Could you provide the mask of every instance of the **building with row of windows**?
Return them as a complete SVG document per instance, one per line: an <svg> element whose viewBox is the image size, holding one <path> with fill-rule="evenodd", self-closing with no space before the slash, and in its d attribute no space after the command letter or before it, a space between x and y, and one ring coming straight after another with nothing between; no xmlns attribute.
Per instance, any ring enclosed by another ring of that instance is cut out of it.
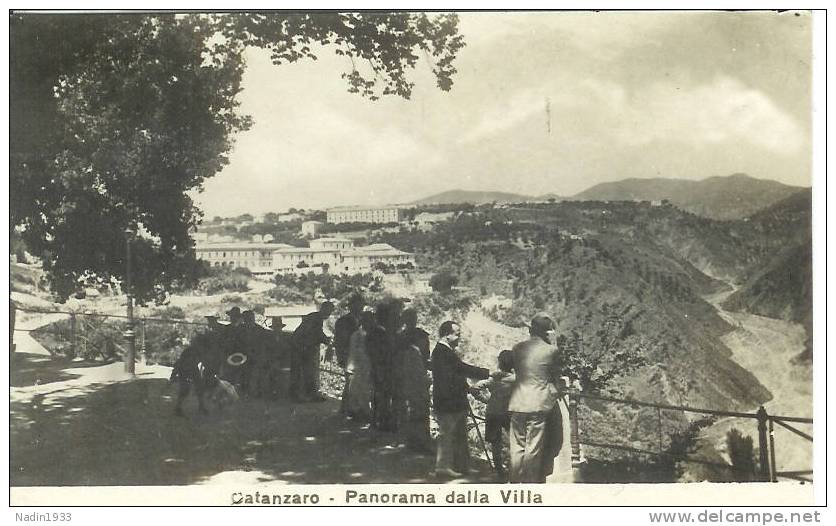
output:
<svg viewBox="0 0 836 526"><path fill-rule="evenodd" d="M396 223L401 221L404 216L403 211L400 207L394 206L386 206L382 207L337 207L326 210L326 221L333 224L348 223L356 222L361 223Z"/></svg>
<svg viewBox="0 0 836 526"><path fill-rule="evenodd" d="M195 248L197 259L205 261L213 267L247 268L255 274L265 274L273 272L273 260L274 254L277 250L292 249L292 246L285 244L242 242L232 243L198 243Z"/></svg>
<svg viewBox="0 0 836 526"><path fill-rule="evenodd" d="M390 245L381 243L356 248L350 238L320 238L310 241L309 247L295 247L284 244L245 243L201 244L196 245L197 258L206 262L213 267L247 268L254 274L271 274L299 269L318 267L327 267L330 272L341 273L360 273L374 270L382 265L397 268L413 268L415 264L414 255L397 249Z"/></svg>

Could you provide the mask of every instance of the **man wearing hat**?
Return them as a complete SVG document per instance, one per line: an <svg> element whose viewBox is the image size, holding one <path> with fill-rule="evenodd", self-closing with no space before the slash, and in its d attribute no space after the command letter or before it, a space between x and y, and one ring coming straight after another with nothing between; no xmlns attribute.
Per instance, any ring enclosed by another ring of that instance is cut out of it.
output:
<svg viewBox="0 0 836 526"><path fill-rule="evenodd" d="M232 326L239 326L242 322L242 314L240 309L238 306L234 306L226 312L229 319L229 324Z"/></svg>
<svg viewBox="0 0 836 526"><path fill-rule="evenodd" d="M325 397L318 391L318 383L320 359L320 345L330 343L330 338L323 332L323 324L330 317L334 310L334 304L326 300L320 306L318 310L303 316L299 326L294 332L295 348L291 366L291 396L298 401L306 402L311 401L324 401Z"/></svg>
<svg viewBox="0 0 836 526"><path fill-rule="evenodd" d="M339 367L345 370L345 380L344 387L341 399L341 412L348 414L348 396L350 379L350 375L346 369L349 350L349 345L351 337L359 327L360 323L360 317L365 304L363 297L358 293L352 295L349 301L349 311L337 320L334 327L334 349Z"/></svg>
<svg viewBox="0 0 836 526"><path fill-rule="evenodd" d="M560 366L557 349L554 345L555 339L555 325L552 319L544 314L538 314L532 320L529 328L530 338L516 345L513 350L516 381L512 389L508 407L510 414L510 455L511 465L509 477L511 483L543 483L551 472L555 456L556 431L559 427L559 421L555 426L555 419L561 419L557 404L560 396L558 380L560 376Z"/></svg>
<svg viewBox="0 0 836 526"><path fill-rule="evenodd" d="M269 393L271 397L278 397L287 396L289 388L289 374L285 375L285 370L289 373L290 363L290 357L293 350L293 340L292 333L283 330L286 325L281 316L270 316L273 340L271 360L271 369L269 385Z"/></svg>

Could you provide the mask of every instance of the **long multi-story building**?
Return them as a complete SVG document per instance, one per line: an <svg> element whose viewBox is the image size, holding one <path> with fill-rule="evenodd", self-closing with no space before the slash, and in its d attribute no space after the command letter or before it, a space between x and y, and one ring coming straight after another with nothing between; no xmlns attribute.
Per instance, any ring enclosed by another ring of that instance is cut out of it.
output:
<svg viewBox="0 0 836 526"><path fill-rule="evenodd" d="M294 248L289 245L283 244L240 242L233 243L215 243L197 244L195 248L197 259L208 262L211 267L247 268L255 274L264 274L274 272L273 263L273 254L278 250Z"/></svg>
<svg viewBox="0 0 836 526"><path fill-rule="evenodd" d="M399 250L387 244L375 244L354 248L352 240L345 238L320 238L311 241L309 247L295 247L284 244L256 243L231 243L201 244L196 247L197 258L206 261L213 267L247 268L255 274L271 274L315 267L327 267L330 272L347 274L371 271L381 264L393 267L410 268L415 266L414 255Z"/></svg>
<svg viewBox="0 0 836 526"><path fill-rule="evenodd" d="M403 212L401 208L396 206L385 206L381 207L337 207L326 210L326 222L335 224L356 222L363 223L395 223L400 222L403 218Z"/></svg>

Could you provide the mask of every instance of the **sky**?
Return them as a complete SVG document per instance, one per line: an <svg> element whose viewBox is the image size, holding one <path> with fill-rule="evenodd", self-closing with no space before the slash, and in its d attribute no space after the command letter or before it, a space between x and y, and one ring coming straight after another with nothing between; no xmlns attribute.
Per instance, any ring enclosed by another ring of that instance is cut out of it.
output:
<svg viewBox="0 0 836 526"><path fill-rule="evenodd" d="M621 12L461 13L460 30L466 44L457 57L453 89L447 93L436 88L429 64L423 57L410 77L417 83L410 101L390 96L374 102L349 93L340 73L350 71L351 64L326 47L316 49L319 60L274 66L264 50L248 50L240 110L254 118L253 128L237 135L229 166L205 184L203 192L193 196L208 217L346 205L406 203L443 191L459 189L570 196L599 183L624 179L657 177L695 179L739 173L798 186L811 185L811 17L805 13L743 12Z"/></svg>

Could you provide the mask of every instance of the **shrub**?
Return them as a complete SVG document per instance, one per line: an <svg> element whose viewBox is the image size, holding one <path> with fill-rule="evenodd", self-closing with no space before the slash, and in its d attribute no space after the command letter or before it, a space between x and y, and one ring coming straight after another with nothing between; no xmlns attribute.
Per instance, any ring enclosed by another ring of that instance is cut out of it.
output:
<svg viewBox="0 0 836 526"><path fill-rule="evenodd" d="M435 292L444 293L449 293L458 282L458 278L450 272L445 271L432 276L429 281L429 285Z"/></svg>
<svg viewBox="0 0 836 526"><path fill-rule="evenodd" d="M307 303L320 293L328 298L335 298L341 301L356 291L362 291L366 293L380 291L380 281L371 274L345 275L332 274L328 273L316 274L309 272L301 275L279 274L274 278L275 288L270 291L269 295L276 300L288 303Z"/></svg>
<svg viewBox="0 0 836 526"><path fill-rule="evenodd" d="M232 269L221 267L212 267L208 277L201 279L197 286L197 290L207 295L212 295L224 292L245 292L249 290L248 284L251 274L249 269L242 268Z"/></svg>
<svg viewBox="0 0 836 526"><path fill-rule="evenodd" d="M732 471L736 481L743 482L751 481L755 479L755 465L753 439L749 436L743 436L739 429L734 428L727 432L726 441L728 450L728 454L732 464Z"/></svg>

